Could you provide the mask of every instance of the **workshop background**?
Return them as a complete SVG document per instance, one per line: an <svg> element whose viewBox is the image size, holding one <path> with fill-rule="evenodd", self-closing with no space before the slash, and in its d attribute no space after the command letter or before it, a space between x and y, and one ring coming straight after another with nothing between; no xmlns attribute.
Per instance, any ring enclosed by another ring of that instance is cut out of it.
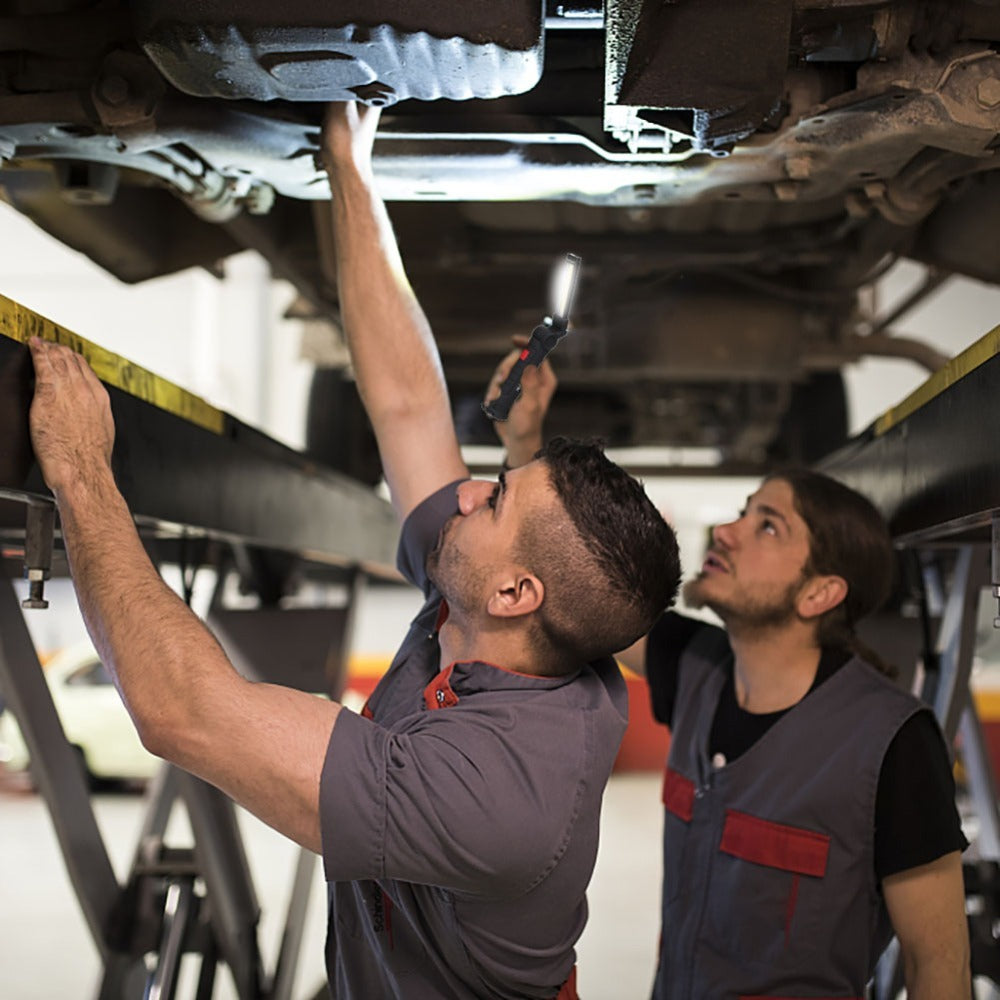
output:
<svg viewBox="0 0 1000 1000"><path fill-rule="evenodd" d="M306 400L313 367L302 322L283 317L296 295L289 285L271 279L264 260L249 252L227 260L223 278L192 270L134 287L122 285L84 258L53 241L12 210L0 204L0 264L4 294L199 395L242 420L295 447L303 446ZM630 758L617 769L606 795L600 856L590 891L591 921L579 945L579 988L583 1000L626 1000L648 996L657 941L660 834L659 763L666 736L648 723L646 703L634 697ZM6 1000L49 1000L92 995L100 964L69 884L43 802L16 776L0 774L0 996ZM908 315L902 333L925 341L951 357L1000 323L1000 290L956 277ZM679 532L683 563L689 572L698 566L708 526L735 514L756 480L650 477L646 488ZM410 590L384 585L370 588L361 604L352 658L355 691L362 694L385 666L417 602ZM263 912L261 936L268 965L275 953L295 858L293 846L242 812L241 823ZM926 375L914 362L872 358L850 366L846 374L852 434L923 381ZM142 796L120 791L95 795L97 818L119 876L127 870L143 813ZM86 636L68 583L52 581L49 611L27 613L36 648L46 657ZM312 997L323 980L324 895L317 872L296 996ZM904 262L889 272L876 288L881 313L921 281L923 268ZM980 663L974 683L985 696L1000 689L1000 664ZM677 451L645 449L642 455L616 456L645 466L677 461ZM501 461L499 448L475 454L477 464ZM223 975L216 988L217 998L234 995ZM207 599L208 581L200 580L194 603ZM183 837L183 812L179 810L172 836Z"/></svg>

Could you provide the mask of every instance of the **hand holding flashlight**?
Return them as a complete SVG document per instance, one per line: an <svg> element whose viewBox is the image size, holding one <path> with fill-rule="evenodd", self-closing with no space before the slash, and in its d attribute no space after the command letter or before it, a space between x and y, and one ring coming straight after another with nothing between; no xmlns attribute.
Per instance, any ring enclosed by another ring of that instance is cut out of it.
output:
<svg viewBox="0 0 1000 1000"><path fill-rule="evenodd" d="M483 410L492 420L499 421L506 420L513 404L521 394L521 380L525 367L530 364L538 367L568 331L569 315L574 296L582 258L568 253L555 272L553 285L554 313L535 328L526 347L522 351L500 388L500 396L488 403L483 402Z"/></svg>

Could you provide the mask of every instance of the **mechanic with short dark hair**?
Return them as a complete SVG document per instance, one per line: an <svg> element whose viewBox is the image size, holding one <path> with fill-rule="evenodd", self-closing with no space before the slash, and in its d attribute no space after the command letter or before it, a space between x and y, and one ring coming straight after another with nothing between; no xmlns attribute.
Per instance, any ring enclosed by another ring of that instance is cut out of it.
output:
<svg viewBox="0 0 1000 1000"><path fill-rule="evenodd" d="M460 453L435 343L405 277L384 207L374 193L370 155L378 113L352 104L329 108L322 154L330 177L341 308L357 381L375 431L393 503L403 519L400 570L425 593L426 602L361 716L312 695L240 678L209 632L162 582L149 561L110 472L114 430L107 394L83 359L63 347L32 341L37 382L30 424L37 459L58 503L69 562L88 629L148 749L211 782L279 831L322 855L329 886L328 974L337 998L575 998L575 942L587 921L585 892L596 858L601 798L626 725L627 693L611 653L644 633L673 598L680 575L675 537L639 485L591 445L555 440L539 458L491 483L470 480Z"/></svg>
<svg viewBox="0 0 1000 1000"><path fill-rule="evenodd" d="M766 478L735 522L717 526L701 571L683 588L687 605L714 610L727 629L667 611L648 635L618 657L648 678L655 717L672 731L663 791L665 814L661 943L654 1000L705 1000L795 997L860 998L893 931L897 934L909 1000L968 1000L971 991L961 855L967 843L961 830L947 749L931 709L890 681L878 656L858 639L854 626L886 601L894 566L889 531L865 497L812 470L789 470ZM555 388L555 375L544 369L523 383L523 405L498 429L512 467L528 459L541 442L541 423ZM494 396L517 352L500 364L486 395Z"/></svg>

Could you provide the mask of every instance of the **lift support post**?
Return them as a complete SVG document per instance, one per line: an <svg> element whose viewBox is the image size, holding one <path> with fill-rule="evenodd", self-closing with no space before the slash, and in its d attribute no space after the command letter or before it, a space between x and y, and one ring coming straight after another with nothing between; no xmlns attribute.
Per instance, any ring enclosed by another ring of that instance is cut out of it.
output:
<svg viewBox="0 0 1000 1000"><path fill-rule="evenodd" d="M32 371L26 342L32 334L69 345L85 356L108 387L117 430L112 466L150 554L185 564L293 565L311 579L336 582L339 599L321 607L282 609L273 590L260 608L234 610L225 606L222 573L207 618L236 667L248 677L340 697L356 607L367 578L399 579L394 563L399 524L391 507L368 488L272 440L195 397L0 296L0 500L0 576L19 575L12 552L21 552L30 589L25 607L44 607L43 582L53 569L53 533L59 542L52 501L33 459L28 431ZM228 965L240 1000L288 1000L292 993L316 856L302 848L289 879L290 892L279 954L274 969L264 970L256 933L260 912L232 802L215 788L167 764L147 790L147 813L127 880L118 883L94 816L85 779L55 711L12 581L0 579L0 687L21 727L31 758L33 777L49 809L69 876L102 964L99 1000L171 1000L182 956L193 953L202 956L196 1000L209 1000L219 961ZM193 835L192 847L171 847L165 840L168 819L177 803L186 809ZM65 561L56 545L55 562Z"/></svg>
<svg viewBox="0 0 1000 1000"><path fill-rule="evenodd" d="M1000 409L995 405L1000 378L1000 330L998 326L946 365L897 406L884 413L869 429L822 462L821 469L870 498L885 517L898 550L914 550L920 561L924 594L939 602L937 639L933 650L926 650L927 679L920 693L932 705L951 749L957 741L979 827L975 845L977 860L965 863L973 972L1000 984L1000 957L995 928L1000 926L1000 813L992 764L970 687L979 603L984 588L991 587L994 598L1000 596ZM889 950L876 977L876 1000L892 998L899 983L896 951Z"/></svg>

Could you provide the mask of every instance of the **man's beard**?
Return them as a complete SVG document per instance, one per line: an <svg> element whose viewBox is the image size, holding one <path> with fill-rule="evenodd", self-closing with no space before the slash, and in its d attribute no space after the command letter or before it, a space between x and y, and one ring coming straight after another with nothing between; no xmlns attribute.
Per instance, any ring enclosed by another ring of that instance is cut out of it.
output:
<svg viewBox="0 0 1000 1000"><path fill-rule="evenodd" d="M737 627L741 629L769 629L782 626L797 618L796 599L804 577L789 585L780 593L767 596L752 596L745 593L729 599L713 596L708 588L702 588L703 578L699 576L683 584L682 595L686 606L694 610L706 607L715 612L730 629Z"/></svg>
<svg viewBox="0 0 1000 1000"><path fill-rule="evenodd" d="M437 544L428 555L426 561L426 570L428 577L445 599L453 612L470 612L475 604L475 595L481 593L485 578L484 569L465 553L455 541L447 542L448 528L447 523Z"/></svg>
<svg viewBox="0 0 1000 1000"><path fill-rule="evenodd" d="M445 542L445 538L452 521L450 518L442 527L435 545L428 554L425 561L425 569L428 577L440 591L440 586L437 579L438 571Z"/></svg>

